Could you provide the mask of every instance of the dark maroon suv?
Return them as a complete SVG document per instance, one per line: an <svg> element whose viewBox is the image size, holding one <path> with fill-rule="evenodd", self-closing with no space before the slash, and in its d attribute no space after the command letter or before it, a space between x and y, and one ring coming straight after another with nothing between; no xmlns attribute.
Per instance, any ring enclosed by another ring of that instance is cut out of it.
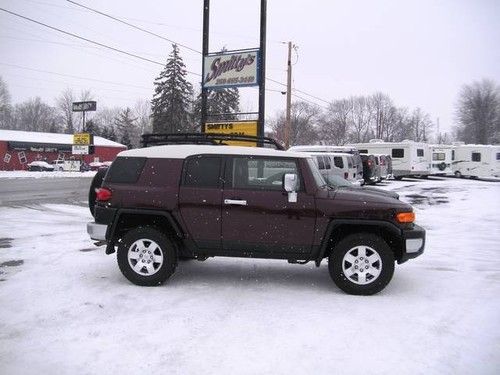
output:
<svg viewBox="0 0 500 375"><path fill-rule="evenodd" d="M314 163L307 154L275 150L259 147L192 145L167 145L131 150L120 153L109 169L97 194L94 212L95 222L88 223L88 234L100 244L107 243L106 254L117 252L118 265L125 277L135 284L151 286L163 283L174 273L179 259L194 258L201 260L216 256L284 259L291 263L306 263L313 260L318 267L324 258L328 258L330 274L335 284L347 293L367 295L381 291L391 280L396 262L402 263L423 253L425 241L425 231L414 223L414 214L411 206L400 201L395 194L357 187L327 185Z"/></svg>

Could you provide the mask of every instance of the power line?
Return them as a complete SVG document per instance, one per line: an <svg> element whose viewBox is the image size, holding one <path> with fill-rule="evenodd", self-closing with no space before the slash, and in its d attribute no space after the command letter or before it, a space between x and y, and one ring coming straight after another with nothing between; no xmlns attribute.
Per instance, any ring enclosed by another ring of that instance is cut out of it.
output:
<svg viewBox="0 0 500 375"><path fill-rule="evenodd" d="M72 0L65 0L68 2L75 5L109 18L133 28L154 36L172 43L176 44L199 54L202 54L202 52L162 36L146 29L139 27L128 22L126 22L121 19L93 8L84 5ZM325 100L314 95L308 93L304 91L296 89L291 89L293 90L320 101L329 104L329 101ZM286 87L287 85L273 79L266 77L267 80L274 82ZM298 53L297 56L297 60L295 63L298 61Z"/></svg>
<svg viewBox="0 0 500 375"><path fill-rule="evenodd" d="M66 1L75 5L96 13L126 25L133 28L154 36L161 39L178 45L198 54L202 54L201 52L183 44L176 42L172 40L150 31L140 27L108 14L100 11L93 8L88 7L84 5L71 0Z"/></svg>
<svg viewBox="0 0 500 375"><path fill-rule="evenodd" d="M112 50L119 53L158 65L163 67L164 65L163 63L140 56L117 48L89 39L67 31L57 28L36 20L5 9L0 7L0 10L15 16L21 18L48 28L62 33L73 37L99 46L105 48ZM197 76L201 76L201 74L196 73L186 70L186 72Z"/></svg>
<svg viewBox="0 0 500 375"><path fill-rule="evenodd" d="M43 70L12 64L1 62L0 61L0 65L8 66L20 69L28 70L38 72L50 74L60 76L85 80L102 83L117 85L122 86L126 86L135 88L152 90L151 87L140 86L123 83L116 82L91 78L72 75Z"/></svg>

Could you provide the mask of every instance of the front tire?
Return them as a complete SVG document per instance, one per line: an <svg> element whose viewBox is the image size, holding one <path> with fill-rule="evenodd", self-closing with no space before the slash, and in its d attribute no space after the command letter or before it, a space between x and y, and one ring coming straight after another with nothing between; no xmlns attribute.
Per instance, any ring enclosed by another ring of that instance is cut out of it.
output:
<svg viewBox="0 0 500 375"><path fill-rule="evenodd" d="M394 255L392 251L385 241L379 236L369 233L358 233L346 237L339 242L333 250L329 258L329 269L330 275L335 284L346 293L356 295L373 295L383 290L392 278L394 271Z"/></svg>
<svg viewBox="0 0 500 375"><path fill-rule="evenodd" d="M119 267L122 273L128 280L137 285L144 286L155 286L160 285L166 281L175 271L177 264L177 252L175 246L169 238L161 232L151 227L138 227L127 232L118 245L118 251L117 258Z"/></svg>

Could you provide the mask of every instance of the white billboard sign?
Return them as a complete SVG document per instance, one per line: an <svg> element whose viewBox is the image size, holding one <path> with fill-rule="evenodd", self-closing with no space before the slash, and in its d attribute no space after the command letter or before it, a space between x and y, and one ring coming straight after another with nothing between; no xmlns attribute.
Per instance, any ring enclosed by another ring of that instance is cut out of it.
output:
<svg viewBox="0 0 500 375"><path fill-rule="evenodd" d="M209 89L248 86L253 86L258 85L259 50L248 50L237 52L230 52L205 56L203 68L203 87Z"/></svg>
<svg viewBox="0 0 500 375"><path fill-rule="evenodd" d="M89 146L87 145L72 145L72 154L77 155L85 155L89 154Z"/></svg>

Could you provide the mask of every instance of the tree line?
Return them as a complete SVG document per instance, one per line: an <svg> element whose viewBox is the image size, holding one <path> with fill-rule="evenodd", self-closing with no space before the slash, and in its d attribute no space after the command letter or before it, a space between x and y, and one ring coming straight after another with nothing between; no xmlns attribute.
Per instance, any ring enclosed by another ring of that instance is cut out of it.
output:
<svg viewBox="0 0 500 375"><path fill-rule="evenodd" d="M290 144L338 144L366 142L374 138L390 141L400 141L406 139L417 141L447 143L453 139L473 143L498 143L500 139L500 88L494 81L484 80L463 86L455 106L455 126L452 135L438 133L432 117L420 108L411 109L397 105L387 94L379 92L366 96L355 96L334 100L324 107L300 100L292 103L291 114ZM195 91L187 78L187 69L175 43L163 69L155 80L152 100L140 99L132 106L108 108L98 105L98 111L90 115L83 127L81 113L72 112L72 102L92 100L96 97L89 91L83 91L78 94L68 88L56 98L54 107L45 103L38 97L12 105L7 85L0 77L0 128L40 132L73 133L77 131L87 131L132 147L139 147L141 134L152 132L200 132L201 110L201 93ZM216 121L235 120L240 109L240 95L237 88L208 91L207 106L208 118ZM266 134L284 142L285 114L284 110L267 119Z"/></svg>

